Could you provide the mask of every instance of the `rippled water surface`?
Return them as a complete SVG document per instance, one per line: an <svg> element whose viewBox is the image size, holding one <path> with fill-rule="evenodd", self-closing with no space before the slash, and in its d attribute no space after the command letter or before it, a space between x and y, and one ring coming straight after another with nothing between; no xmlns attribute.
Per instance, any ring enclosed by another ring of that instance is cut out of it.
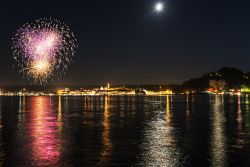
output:
<svg viewBox="0 0 250 167"><path fill-rule="evenodd" d="M249 102L250 96L227 96L191 95L187 96L181 95L157 97L122 96L114 97L110 96L86 97L0 97L0 166L54 166L70 167L75 166L143 166L155 167L204 166L250 166L250 106Z"/></svg>

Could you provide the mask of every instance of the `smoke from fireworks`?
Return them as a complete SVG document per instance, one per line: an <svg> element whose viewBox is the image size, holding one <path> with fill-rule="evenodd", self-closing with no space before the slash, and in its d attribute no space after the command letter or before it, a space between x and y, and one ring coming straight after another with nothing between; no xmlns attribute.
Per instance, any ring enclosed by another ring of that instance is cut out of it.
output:
<svg viewBox="0 0 250 167"><path fill-rule="evenodd" d="M19 70L25 76L37 83L43 84L50 80L53 80L54 77L60 78L70 64L75 53L75 49L77 48L76 41L74 34L70 31L69 27L63 23L55 19L46 19L45 18L36 20L34 23L29 23L25 24L18 30L13 39L12 46L13 53L13 57L15 61L15 65Z"/></svg>

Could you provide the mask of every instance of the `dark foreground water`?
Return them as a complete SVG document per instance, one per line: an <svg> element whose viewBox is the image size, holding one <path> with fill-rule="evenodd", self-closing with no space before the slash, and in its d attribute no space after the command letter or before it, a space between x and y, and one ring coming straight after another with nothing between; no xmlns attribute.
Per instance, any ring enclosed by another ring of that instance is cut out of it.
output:
<svg viewBox="0 0 250 167"><path fill-rule="evenodd" d="M183 96L155 97L61 97L0 97L0 166L25 166L63 166L67 167L76 166L147 166L153 167L178 166L250 166L250 106L249 102L250 96L221 96L195 95Z"/></svg>

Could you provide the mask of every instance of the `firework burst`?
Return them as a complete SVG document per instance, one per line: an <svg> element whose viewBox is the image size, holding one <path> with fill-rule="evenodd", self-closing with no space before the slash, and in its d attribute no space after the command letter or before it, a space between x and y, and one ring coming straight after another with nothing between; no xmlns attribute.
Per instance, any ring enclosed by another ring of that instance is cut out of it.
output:
<svg viewBox="0 0 250 167"><path fill-rule="evenodd" d="M15 61L15 65L22 74L29 79L31 79L36 83L44 84L50 80L52 80L56 77L59 79L68 67L68 66L72 61L73 56L75 55L75 51L77 47L76 42L76 38L67 25L55 19L49 19L43 18L37 20L33 23L27 23L20 27L12 40L13 57Z"/></svg>

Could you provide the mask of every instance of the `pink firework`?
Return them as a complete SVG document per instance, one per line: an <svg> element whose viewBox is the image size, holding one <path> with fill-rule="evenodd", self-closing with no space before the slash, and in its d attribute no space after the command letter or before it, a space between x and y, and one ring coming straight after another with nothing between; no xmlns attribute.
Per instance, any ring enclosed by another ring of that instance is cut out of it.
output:
<svg viewBox="0 0 250 167"><path fill-rule="evenodd" d="M54 76L59 77L64 73L68 66L72 61L72 57L73 57L75 53L75 49L77 48L75 36L73 34L65 24L55 19L39 19L30 24L28 23L22 26L17 32L13 40L13 51L14 59L19 70L25 76L41 84L45 83L50 80L53 80Z"/></svg>

